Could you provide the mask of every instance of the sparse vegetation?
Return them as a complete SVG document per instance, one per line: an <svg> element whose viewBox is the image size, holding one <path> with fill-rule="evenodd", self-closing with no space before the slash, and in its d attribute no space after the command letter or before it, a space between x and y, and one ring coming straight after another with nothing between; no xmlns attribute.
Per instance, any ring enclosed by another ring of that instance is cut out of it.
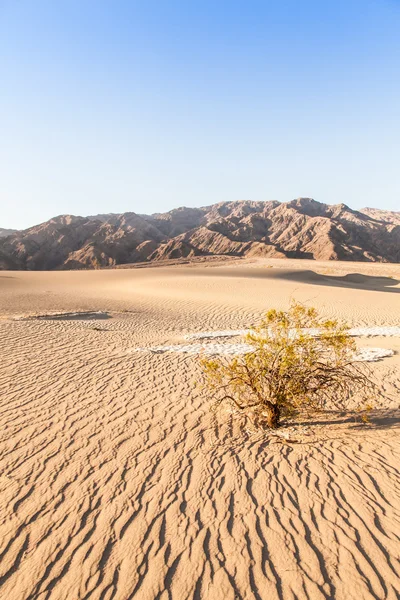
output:
<svg viewBox="0 0 400 600"><path fill-rule="evenodd" d="M370 378L367 366L354 360L356 346L354 341L349 335L347 326L335 320L321 318L315 309L293 302L287 312L274 310L269 311L258 327L253 328L245 338L252 348L246 354L232 358L201 358L206 387L212 391L218 405L224 401L229 401L239 410L252 414L258 424L272 428L279 427L282 416L293 415L297 412L307 410L345 409L350 398L355 395L366 400L375 387Z"/></svg>

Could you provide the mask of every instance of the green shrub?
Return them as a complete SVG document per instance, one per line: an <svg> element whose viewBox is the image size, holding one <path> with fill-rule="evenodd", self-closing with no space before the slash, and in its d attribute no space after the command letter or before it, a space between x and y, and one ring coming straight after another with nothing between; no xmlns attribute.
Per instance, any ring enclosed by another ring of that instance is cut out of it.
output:
<svg viewBox="0 0 400 600"><path fill-rule="evenodd" d="M356 346L354 340L349 336L348 327L336 320L321 318L315 309L293 302L287 312L271 309L258 326L250 330L245 341L252 347L246 354L228 358L201 359L206 387L211 390L218 403L228 400L240 411L250 411L257 416L257 421L271 428L279 428L281 416L292 414L305 409L323 410L335 408L345 409L350 397L356 394L369 392L375 387L369 377L366 365L354 361Z"/></svg>

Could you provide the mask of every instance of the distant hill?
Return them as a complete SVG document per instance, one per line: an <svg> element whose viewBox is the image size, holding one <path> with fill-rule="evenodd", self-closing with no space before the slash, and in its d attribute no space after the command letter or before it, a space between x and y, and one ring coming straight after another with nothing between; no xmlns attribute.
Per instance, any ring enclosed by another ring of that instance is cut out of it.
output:
<svg viewBox="0 0 400 600"><path fill-rule="evenodd" d="M396 225L400 225L400 212L390 211L372 208L365 208L360 211L368 216L380 221L392 223Z"/></svg>
<svg viewBox="0 0 400 600"><path fill-rule="evenodd" d="M10 235L16 232L18 230L12 229L8 229L0 228L0 238L9 236Z"/></svg>
<svg viewBox="0 0 400 600"><path fill-rule="evenodd" d="M187 257L213 255L281 257L333 260L400 262L400 213L369 208L357 212L344 204L326 205L307 198L300 198L287 203L242 201L226 202L200 208L178 208L168 212L148 216L131 212L119 214L104 214L86 217L63 215L25 230L12 232L5 237L0 233L0 268L37 270L95 268L130 263Z"/></svg>

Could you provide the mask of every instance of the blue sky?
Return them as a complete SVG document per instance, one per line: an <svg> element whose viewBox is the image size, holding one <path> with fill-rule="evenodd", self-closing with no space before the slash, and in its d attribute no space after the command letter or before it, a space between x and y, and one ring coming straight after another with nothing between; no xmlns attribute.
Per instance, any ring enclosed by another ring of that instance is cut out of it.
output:
<svg viewBox="0 0 400 600"><path fill-rule="evenodd" d="M61 213L86 214L129 211L146 213L164 211L181 205L200 206L222 201L242 199L287 201L303 195L328 203L344 202L354 208L370 206L400 211L400 0L265 0L261 1L87 0L0 0L0 227L27 227Z"/></svg>

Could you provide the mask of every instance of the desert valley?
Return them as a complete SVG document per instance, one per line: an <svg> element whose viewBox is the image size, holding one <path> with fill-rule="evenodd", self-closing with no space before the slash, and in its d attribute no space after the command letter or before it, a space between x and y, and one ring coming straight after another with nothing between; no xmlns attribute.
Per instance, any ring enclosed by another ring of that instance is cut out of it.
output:
<svg viewBox="0 0 400 600"><path fill-rule="evenodd" d="M0 3L1 90L0 107L0 600L400 600L400 79L400 0L189 2L181 0L131 1L20 0Z"/></svg>
<svg viewBox="0 0 400 600"><path fill-rule="evenodd" d="M240 259L139 268L55 271L3 270L0 274L1 403L0 408L1 448L0 597L9 600L47 599L240 600L325 600L397 599L400 595L399 429L400 265L395 263L326 261L249 257ZM200 355L235 351L243 331L255 324L270 307L288 309L291 298L316 307L324 316L345 319L351 328L379 383L367 424L354 409L285 420L278 431L260 429L226 405L213 412L213 399L201 386Z"/></svg>

